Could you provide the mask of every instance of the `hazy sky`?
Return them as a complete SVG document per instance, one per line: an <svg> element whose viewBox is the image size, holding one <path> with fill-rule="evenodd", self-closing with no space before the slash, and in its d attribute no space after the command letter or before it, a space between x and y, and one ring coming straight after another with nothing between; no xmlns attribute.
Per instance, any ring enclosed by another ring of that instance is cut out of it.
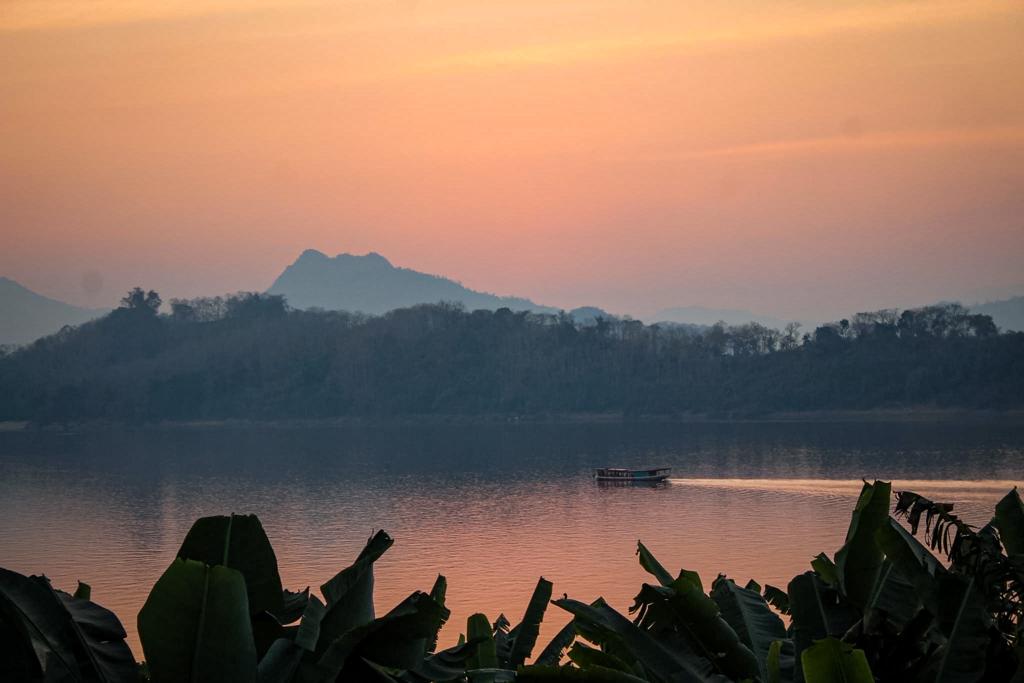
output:
<svg viewBox="0 0 1024 683"><path fill-rule="evenodd" d="M641 315L671 304L745 308L785 317L828 318L858 310L1012 291L1024 282L1024 8L1020 0L809 2L604 0L2 0L0 18L0 273L46 294L81 304L108 305L137 283L176 296L265 288L301 250L381 252L397 264L450 276L472 287L566 307L589 304Z"/></svg>

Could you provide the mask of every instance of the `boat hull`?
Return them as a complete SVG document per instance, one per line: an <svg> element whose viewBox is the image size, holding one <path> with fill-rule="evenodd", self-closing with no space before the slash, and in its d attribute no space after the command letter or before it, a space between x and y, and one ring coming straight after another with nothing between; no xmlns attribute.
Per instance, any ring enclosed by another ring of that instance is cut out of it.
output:
<svg viewBox="0 0 1024 683"><path fill-rule="evenodd" d="M595 479L600 482L648 483L654 483L666 481L670 475L670 468L657 468L645 470L632 470L621 468L602 468L595 471Z"/></svg>

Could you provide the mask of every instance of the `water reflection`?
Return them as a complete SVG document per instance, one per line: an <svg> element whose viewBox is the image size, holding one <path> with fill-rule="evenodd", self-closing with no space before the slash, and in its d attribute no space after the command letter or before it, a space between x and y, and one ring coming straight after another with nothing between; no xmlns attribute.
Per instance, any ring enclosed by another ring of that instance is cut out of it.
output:
<svg viewBox="0 0 1024 683"><path fill-rule="evenodd" d="M25 573L46 572L58 586L71 588L78 578L92 583L95 598L121 615L139 657L134 620L149 588L171 560L193 519L204 514L258 512L277 550L283 580L291 589L320 584L353 559L374 529L387 528L397 542L377 565L377 602L385 610L415 589L428 589L438 571L448 576L452 619L442 642L453 642L472 610L519 619L539 575L555 582L555 592L588 601L600 595L624 610L644 578L633 553L639 538L668 566L695 569L709 580L721 571L782 586L819 551L833 551L841 544L862 477L895 480L897 486L955 502L968 521L986 522L993 502L1023 478L1024 426L1009 424L769 424L436 426L285 429L146 430L77 435L0 433L0 564ZM660 486L600 487L591 479L595 466L672 466L674 479ZM568 620L553 610L543 629L549 635Z"/></svg>

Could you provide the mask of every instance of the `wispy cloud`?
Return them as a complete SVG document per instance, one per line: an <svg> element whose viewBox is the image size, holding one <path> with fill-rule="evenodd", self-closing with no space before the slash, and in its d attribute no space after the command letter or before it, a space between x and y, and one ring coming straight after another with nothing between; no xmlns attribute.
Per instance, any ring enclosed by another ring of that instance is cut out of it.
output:
<svg viewBox="0 0 1024 683"><path fill-rule="evenodd" d="M293 7L303 0L3 0L0 4L0 32L33 31L55 29L72 29L107 25L170 21L215 15L246 13Z"/></svg>
<svg viewBox="0 0 1024 683"><path fill-rule="evenodd" d="M614 59L650 53L694 52L760 43L810 38L836 33L853 32L894 31L917 26L942 25L1023 13L1021 3L1005 0L941 0L937 2L910 2L851 7L795 15L720 29L693 28L613 37L517 46L449 55L421 63L418 71L444 71L486 69L503 66L539 66Z"/></svg>
<svg viewBox="0 0 1024 683"><path fill-rule="evenodd" d="M925 148L951 146L1000 145L1024 145L1024 124L1017 125L975 128L958 128L879 132L860 135L841 135L770 141L684 152L673 157L679 159L703 159L765 157L835 153L865 152L901 148Z"/></svg>

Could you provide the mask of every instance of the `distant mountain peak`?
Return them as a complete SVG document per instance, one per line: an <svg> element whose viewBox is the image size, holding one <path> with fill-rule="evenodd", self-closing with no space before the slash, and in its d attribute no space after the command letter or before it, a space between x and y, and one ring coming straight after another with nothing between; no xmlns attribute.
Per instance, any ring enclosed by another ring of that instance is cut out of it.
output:
<svg viewBox="0 0 1024 683"><path fill-rule="evenodd" d="M558 310L538 305L528 299L495 295L470 289L451 279L393 265L386 257L375 251L362 255L342 253L330 258L318 250L306 249L292 265L286 268L269 289L268 293L283 295L293 307L356 311L372 314L382 314L388 311L423 303L452 302L460 303L470 310L506 308L553 313Z"/></svg>
<svg viewBox="0 0 1024 683"><path fill-rule="evenodd" d="M314 249L305 249L300 255L296 261L296 263L305 262L310 262L327 260L329 257L321 251Z"/></svg>
<svg viewBox="0 0 1024 683"><path fill-rule="evenodd" d="M12 279L0 275L0 344L23 344L60 330L63 326L80 324L104 314L106 310L81 308L38 294Z"/></svg>

